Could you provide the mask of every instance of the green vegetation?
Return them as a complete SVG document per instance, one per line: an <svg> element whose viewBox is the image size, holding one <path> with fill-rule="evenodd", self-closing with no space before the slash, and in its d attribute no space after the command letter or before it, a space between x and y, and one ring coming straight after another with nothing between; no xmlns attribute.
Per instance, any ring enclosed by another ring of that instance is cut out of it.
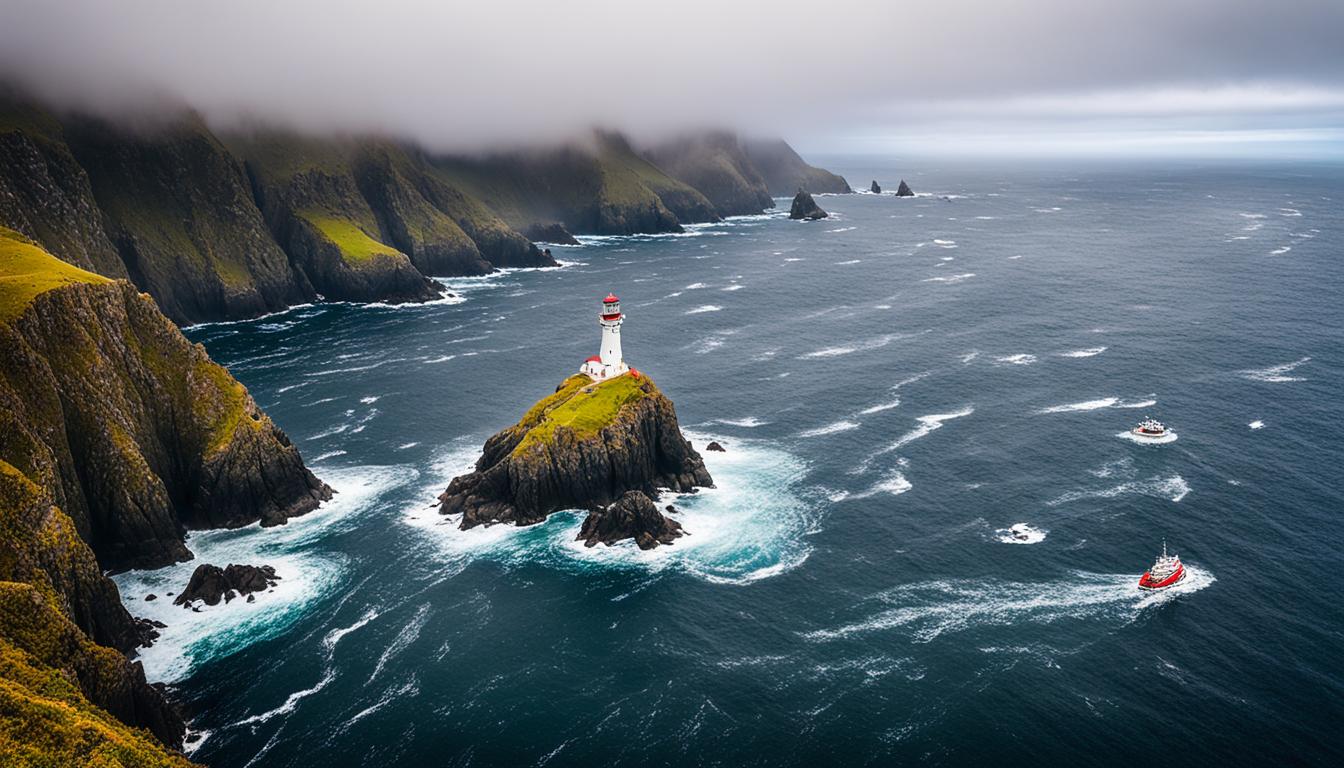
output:
<svg viewBox="0 0 1344 768"><path fill-rule="evenodd" d="M382 255L393 256L401 255L400 251L373 238L356 224L346 219L333 216L323 211L310 209L297 212L298 215L311 225L327 240L337 247L347 262L363 262Z"/></svg>
<svg viewBox="0 0 1344 768"><path fill-rule="evenodd" d="M36 297L48 291L68 285L82 283L109 283L108 279L63 262L15 231L0 226L0 322L8 322L18 317Z"/></svg>
<svg viewBox="0 0 1344 768"><path fill-rule="evenodd" d="M625 375L600 383L595 383L584 374L569 377L558 391L534 405L514 429L526 431L513 453L517 454L536 444L550 444L560 429L568 430L581 439L594 436L614 421L624 406L658 392L651 380L642 375Z"/></svg>

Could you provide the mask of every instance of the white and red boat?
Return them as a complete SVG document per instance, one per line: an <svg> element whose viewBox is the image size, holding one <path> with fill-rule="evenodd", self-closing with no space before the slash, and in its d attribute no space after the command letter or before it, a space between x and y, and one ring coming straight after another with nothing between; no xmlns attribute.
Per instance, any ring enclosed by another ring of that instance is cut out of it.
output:
<svg viewBox="0 0 1344 768"><path fill-rule="evenodd" d="M1158 438L1166 436L1168 432L1166 426L1159 421L1151 418L1146 418L1131 431L1135 436L1146 438Z"/></svg>
<svg viewBox="0 0 1344 768"><path fill-rule="evenodd" d="M1156 560L1153 566L1140 578L1138 586L1140 590L1151 591L1158 591L1172 587L1184 580L1186 576L1186 571L1178 555L1168 554L1166 544L1164 539L1162 553Z"/></svg>

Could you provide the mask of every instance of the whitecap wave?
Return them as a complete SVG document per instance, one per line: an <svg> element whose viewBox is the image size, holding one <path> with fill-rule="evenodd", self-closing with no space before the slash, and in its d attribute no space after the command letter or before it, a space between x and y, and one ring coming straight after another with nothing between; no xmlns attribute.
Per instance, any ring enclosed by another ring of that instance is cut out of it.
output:
<svg viewBox="0 0 1344 768"><path fill-rule="evenodd" d="M1156 405L1157 401L1153 395L1149 395L1146 399L1138 400L1127 400L1114 396L1048 407L1037 410L1037 414L1046 414L1087 411L1108 408L1117 408L1130 409L1147 408Z"/></svg>
<svg viewBox="0 0 1344 768"><path fill-rule="evenodd" d="M803 638L813 642L829 642L881 631L904 630L912 642L930 642L944 634L988 627L1011 627L1026 624L1049 624L1066 620L1091 621L1123 626L1137 620L1144 612L1200 591L1217 581L1211 572L1187 563L1187 577L1180 585L1152 594L1137 589L1138 574L1071 573L1066 579L1042 583L960 579L929 581L896 587L872 598L884 606L873 615L834 627L802 633Z"/></svg>
<svg viewBox="0 0 1344 768"><path fill-rule="evenodd" d="M1105 346L1099 346L1097 347L1088 348L1060 353L1059 356L1069 358L1085 358L1100 355L1109 348Z"/></svg>
<svg viewBox="0 0 1344 768"><path fill-rule="evenodd" d="M940 276L923 279L921 282L929 282L953 284L965 281L976 276L976 273L963 273L950 276Z"/></svg>
<svg viewBox="0 0 1344 768"><path fill-rule="evenodd" d="M891 400L867 408L860 411L860 415L870 415L899 407L902 400L898 397Z"/></svg>
<svg viewBox="0 0 1344 768"><path fill-rule="evenodd" d="M1248 423L1248 428L1252 430L1257 430L1262 429L1266 426L1262 420L1256 420Z"/></svg>
<svg viewBox="0 0 1344 768"><path fill-rule="evenodd" d="M1081 490L1068 492L1048 502L1051 507L1087 499L1106 499L1129 495L1141 495L1165 499L1174 502L1180 502L1192 489L1180 474L1173 474L1157 476L1141 480L1128 481L1117 485L1101 489Z"/></svg>
<svg viewBox="0 0 1344 768"><path fill-rule="evenodd" d="M999 356L994 358L997 363L1008 365L1030 365L1038 361L1035 355L1027 353L1018 353L1013 355Z"/></svg>
<svg viewBox="0 0 1344 768"><path fill-rule="evenodd" d="M268 528L253 525L244 528L193 533L187 542L196 559L154 570L125 572L114 576L124 602L134 614L166 623L154 645L139 652L150 680L173 682L186 677L199 663L227 655L281 632L305 614L318 600L336 587L345 577L346 559L342 554L324 552L312 545L328 534L348 528L358 516L389 491L412 480L417 475L411 467L394 466L343 468L313 467L338 493L319 509L289 521L286 525ZM199 613L173 604L168 593L183 590L195 568L201 563L271 565L281 578L272 591L258 594L252 604L241 598L214 606L202 606ZM147 593L156 593L160 599L147 603L143 599Z"/></svg>
<svg viewBox="0 0 1344 768"><path fill-rule="evenodd" d="M842 420L827 425L804 431L798 433L797 436L803 438L822 436L855 429L861 425L857 422L846 420Z"/></svg>
<svg viewBox="0 0 1344 768"><path fill-rule="evenodd" d="M770 422L761 420L755 417L746 417L738 419L718 419L715 423L745 428L753 428L769 424Z"/></svg>
<svg viewBox="0 0 1344 768"><path fill-rule="evenodd" d="M856 494L856 498L867 498L883 494L895 496L909 491L913 486L901 470L892 470L885 475L864 492Z"/></svg>
<svg viewBox="0 0 1344 768"><path fill-rule="evenodd" d="M1239 372L1243 377L1251 380L1270 383L1280 383L1304 381L1303 377L1289 376L1295 369L1313 359L1308 356L1295 361L1261 369L1247 369Z"/></svg>
<svg viewBox="0 0 1344 768"><path fill-rule="evenodd" d="M816 359L840 356L862 351L866 351L883 347L902 336L898 334L889 334L849 345L825 348L800 355L798 359Z"/></svg>
<svg viewBox="0 0 1344 768"><path fill-rule="evenodd" d="M688 533L671 545L643 551L630 542L588 548L576 539L583 517L579 512L557 512L540 524L521 528L504 525L458 530L454 521L421 504L407 511L406 522L433 537L444 560L459 567L483 557L510 565L533 565L539 562L571 570L622 568L649 572L682 571L714 583L744 584L790 571L803 563L812 551L807 536L815 532L822 506L807 498L801 484L808 466L798 457L760 441L689 431L685 434L698 445L715 439L728 444L727 452L706 452L702 454L717 487L659 499L660 505L671 503L680 511L674 515ZM471 465L467 453L456 450L443 461L467 469ZM427 499L442 489L451 475L446 472L424 493Z"/></svg>
<svg viewBox="0 0 1344 768"><path fill-rule="evenodd" d="M682 314L691 315L705 313L716 312L721 311L724 307L716 305L701 305L701 306L688 310Z"/></svg>

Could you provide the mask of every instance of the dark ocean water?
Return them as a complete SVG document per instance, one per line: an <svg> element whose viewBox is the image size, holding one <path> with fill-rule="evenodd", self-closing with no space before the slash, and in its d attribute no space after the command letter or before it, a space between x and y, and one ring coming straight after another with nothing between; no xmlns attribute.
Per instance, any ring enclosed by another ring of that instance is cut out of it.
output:
<svg viewBox="0 0 1344 768"><path fill-rule="evenodd" d="M181 588L194 564L118 577L130 607L171 624L144 660L152 678L172 681L203 738L193 756L214 766L557 765L763 765L1177 761L1190 764L1332 763L1344 758L1344 557L1344 437L1343 166L912 166L879 159L829 159L858 188L875 177L892 190L902 175L925 197L820 196L833 218L804 225L773 215L737 219L674 237L605 238L557 251L568 267L449 281L462 300L418 307L312 306L252 322L191 329L249 388L340 496L327 508L279 529L205 533L189 541L200 562L271 562L285 579L275 594L194 615L141 596ZM611 289L623 298L625 356L669 393L696 445L720 439L729 452L705 455L720 488L678 501L690 538L652 553L575 545L579 514L559 513L542 526L455 531L428 506L453 475L468 469L485 437L508 425L597 349L596 302ZM1145 597L1134 586L1166 539L1192 573L1176 591ZM1147 414L1167 421L1179 438L1164 445L1136 445L1121 434ZM1037 530L1031 545L1005 543L1004 528L1023 521Z"/></svg>

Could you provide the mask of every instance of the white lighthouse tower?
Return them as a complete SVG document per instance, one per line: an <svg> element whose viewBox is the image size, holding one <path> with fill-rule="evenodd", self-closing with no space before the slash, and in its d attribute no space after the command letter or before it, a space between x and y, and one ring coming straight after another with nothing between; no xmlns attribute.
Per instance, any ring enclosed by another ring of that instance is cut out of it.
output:
<svg viewBox="0 0 1344 768"><path fill-rule="evenodd" d="M602 302L599 318L602 336L600 350L600 354L589 357L579 371L600 382L625 374L630 370L623 359L620 332L623 320L618 297L610 293Z"/></svg>

